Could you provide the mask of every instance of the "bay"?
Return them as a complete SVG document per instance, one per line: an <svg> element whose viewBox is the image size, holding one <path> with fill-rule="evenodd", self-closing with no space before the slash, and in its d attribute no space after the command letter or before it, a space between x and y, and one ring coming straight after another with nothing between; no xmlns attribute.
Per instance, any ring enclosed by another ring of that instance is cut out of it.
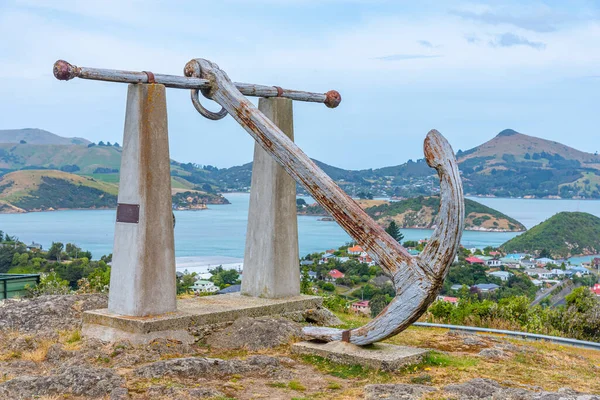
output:
<svg viewBox="0 0 600 400"><path fill-rule="evenodd" d="M47 250L53 241L76 244L82 248L91 251L95 259L112 252L115 215L115 210L68 210L60 211L19 214L0 214L0 230L16 236L25 243L38 242ZM231 205L210 205L208 210L192 211L175 211L177 222L175 229L176 254L178 257L211 256L243 257L248 209L249 193L229 193L225 195L230 201ZM520 221L529 228L560 211L585 211L600 216L600 201L551 200L504 199L476 198L475 200L494 208ZM318 221L319 217L309 216L298 216L299 244L301 257L310 253L338 247L349 241L350 237L334 222ZM467 247L498 246L516 235L511 233L465 231L461 242ZM402 231L406 240L417 240L431 236L432 230L406 229ZM309 203L311 198L305 198Z"/></svg>

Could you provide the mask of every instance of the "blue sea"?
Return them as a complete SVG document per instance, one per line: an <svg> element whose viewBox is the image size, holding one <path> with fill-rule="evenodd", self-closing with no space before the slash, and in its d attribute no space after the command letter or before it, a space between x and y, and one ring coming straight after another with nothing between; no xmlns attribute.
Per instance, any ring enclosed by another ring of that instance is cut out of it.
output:
<svg viewBox="0 0 600 400"><path fill-rule="evenodd" d="M30 243L34 241L48 248L53 241L76 244L82 248L91 251L95 259L112 252L115 215L115 210L71 210L20 214L0 214L0 230L16 236L23 242ZM208 210L190 211L175 211L177 221L175 233L176 257L202 256L222 256L243 258L249 199L249 193L227 193L230 205L209 205ZM532 227L560 211L585 211L600 217L600 201L504 199L494 198L476 198L475 200L494 208L520 221L528 228ZM298 216L300 254L303 255L341 246L351 238L334 222L318 221L319 217L307 216ZM505 233L465 231L462 238L463 245L470 247L498 246L516 235L516 233ZM432 234L431 230L407 229L402 231L406 240L415 240L427 238ZM311 198L306 198L307 202L312 202Z"/></svg>

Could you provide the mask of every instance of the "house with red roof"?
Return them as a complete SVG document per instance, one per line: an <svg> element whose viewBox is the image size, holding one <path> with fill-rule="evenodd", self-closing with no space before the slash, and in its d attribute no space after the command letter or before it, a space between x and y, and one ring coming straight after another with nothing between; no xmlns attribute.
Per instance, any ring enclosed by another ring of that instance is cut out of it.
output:
<svg viewBox="0 0 600 400"><path fill-rule="evenodd" d="M439 295L437 298L438 301L443 301L451 303L457 305L459 300L457 297L443 296Z"/></svg>
<svg viewBox="0 0 600 400"><path fill-rule="evenodd" d="M479 264L484 265L485 263L485 261L484 260L477 257L472 256L465 259L466 262L473 265L474 264Z"/></svg>
<svg viewBox="0 0 600 400"><path fill-rule="evenodd" d="M371 257L367 254L366 253L362 253L359 257L358 260L359 262L368 264L370 266L374 266L375 264L375 263Z"/></svg>
<svg viewBox="0 0 600 400"><path fill-rule="evenodd" d="M363 301L356 302L351 305L352 312L359 313L370 315L371 310L370 309L369 303L371 303L367 300L363 300Z"/></svg>
<svg viewBox="0 0 600 400"><path fill-rule="evenodd" d="M491 251L490 250L489 255L493 257L501 256L502 254L500 252L496 251Z"/></svg>
<svg viewBox="0 0 600 400"><path fill-rule="evenodd" d="M344 278L345 276L343 273L336 269L335 269L328 271L328 280L331 281L335 281L335 280L340 278Z"/></svg>
<svg viewBox="0 0 600 400"><path fill-rule="evenodd" d="M348 249L347 251L349 255L359 255L364 251L362 247L357 245L354 246L349 248Z"/></svg>

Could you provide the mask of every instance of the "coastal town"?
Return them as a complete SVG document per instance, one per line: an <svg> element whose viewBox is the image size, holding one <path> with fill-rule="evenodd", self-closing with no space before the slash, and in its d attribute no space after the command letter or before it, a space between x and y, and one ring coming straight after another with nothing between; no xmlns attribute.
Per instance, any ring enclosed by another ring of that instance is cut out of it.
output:
<svg viewBox="0 0 600 400"><path fill-rule="evenodd" d="M482 249L461 247L437 300L457 304L462 297L499 300L507 296L522 295L531 296L531 304L541 304L547 306L557 306L564 303L564 297L574 289L583 286L596 296L600 296L600 285L598 281L600 257L588 257L582 262L565 259L555 259L546 256L542 257L524 253L505 253L493 248ZM384 275L374 259L359 245L351 243L336 249L329 249L323 252L306 255L299 263L302 279L303 290L307 293L339 297L346 305L347 311L367 316L375 316L391 299L395 292L390 279ZM223 280L223 268L219 267L203 273L190 273L186 267L178 267L179 281L196 279L187 289L197 295L222 294L240 291L243 274L243 259L236 264L229 265L229 277ZM416 242L404 242L409 254L418 256L428 241L424 239ZM370 306L374 298L374 311Z"/></svg>

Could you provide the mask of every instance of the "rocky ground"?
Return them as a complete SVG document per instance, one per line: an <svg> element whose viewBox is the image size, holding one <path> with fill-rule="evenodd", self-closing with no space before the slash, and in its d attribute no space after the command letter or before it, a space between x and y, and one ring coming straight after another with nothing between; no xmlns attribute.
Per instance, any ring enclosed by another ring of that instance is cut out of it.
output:
<svg viewBox="0 0 600 400"><path fill-rule="evenodd" d="M337 318L323 309L289 315L285 318L241 319L232 324L194 330L198 342L192 345L166 340L156 340L146 345L133 345L128 342L107 343L80 337L81 311L107 306L103 295L44 296L28 301L7 301L0 304L0 399L201 399L389 399L404 400L429 399L600 400L600 396L575 392L599 393L600 352L563 347L541 343L529 343L420 328L411 328L393 339L394 343L430 348L432 352L422 363L391 373L335 364L321 358L290 354L290 343L301 339L301 327L305 320L326 324L335 323ZM341 316L346 326L364 323L354 317Z"/></svg>

